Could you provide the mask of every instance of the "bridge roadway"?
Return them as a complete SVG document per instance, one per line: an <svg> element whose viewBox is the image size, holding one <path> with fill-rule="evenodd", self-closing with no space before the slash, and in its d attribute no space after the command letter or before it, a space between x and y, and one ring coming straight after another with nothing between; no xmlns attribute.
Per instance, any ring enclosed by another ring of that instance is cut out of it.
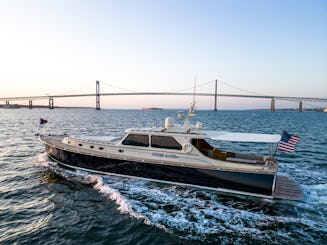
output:
<svg viewBox="0 0 327 245"><path fill-rule="evenodd" d="M54 98L66 98L81 97L85 97L96 96L96 110L100 110L100 96L135 96L150 95L154 96L161 95L189 96L193 96L193 93L169 92L136 92L114 93L99 93L99 84L97 80L97 93L93 94L86 94L54 95L36 96L32 96L10 97L0 98L0 101L5 101L7 106L9 106L9 101L29 100L29 107L31 110L33 106L32 103L33 100L49 99L49 109L54 109ZM209 96L215 98L214 107L214 111L217 111L217 97L229 97L248 98L271 99L271 107L270 109L273 113L275 110L275 100L299 101L298 111L302 112L302 101L321 102L327 102L327 98L300 97L280 96L258 95L253 95L231 94L220 94L216 92L218 90L215 90L215 93L196 93L195 96Z"/></svg>
<svg viewBox="0 0 327 245"><path fill-rule="evenodd" d="M323 102L327 102L327 98L302 97L281 96L265 95L246 95L238 94L204 93L196 93L195 96L228 97L251 98L270 99L290 101L300 101ZM0 101L8 101L31 100L38 100L56 98L64 98L81 97L85 97L98 96L94 93L89 94L79 94L59 95L55 95L33 96L9 97L4 97L0 98ZM160 95L164 95L187 96L193 96L193 93L169 92L126 92L122 93L99 93L100 96L132 96L153 95L155 96Z"/></svg>

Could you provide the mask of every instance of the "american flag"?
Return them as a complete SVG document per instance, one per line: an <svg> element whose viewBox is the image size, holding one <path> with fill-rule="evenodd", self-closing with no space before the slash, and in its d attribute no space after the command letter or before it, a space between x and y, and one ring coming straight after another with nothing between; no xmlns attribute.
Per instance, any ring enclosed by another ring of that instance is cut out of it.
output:
<svg viewBox="0 0 327 245"><path fill-rule="evenodd" d="M289 134L285 131L283 131L283 133L279 142L277 149L281 151L292 152L294 152L296 144L299 142L300 138L299 136Z"/></svg>

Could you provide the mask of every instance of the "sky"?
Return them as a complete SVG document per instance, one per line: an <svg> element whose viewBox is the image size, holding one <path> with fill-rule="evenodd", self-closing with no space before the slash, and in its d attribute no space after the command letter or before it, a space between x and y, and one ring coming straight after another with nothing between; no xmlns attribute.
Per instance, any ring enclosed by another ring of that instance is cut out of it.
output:
<svg viewBox="0 0 327 245"><path fill-rule="evenodd" d="M95 93L95 81L100 80L100 92L166 92L175 91L192 92L195 79L197 86L196 92L214 92L214 80L218 80L218 93L273 95L327 98L327 0L145 0L95 1L71 0L0 0L0 97L87 93ZM132 108L151 107L174 108L188 107L193 98L185 96L135 96L117 97L101 97L101 108ZM270 100L226 98L220 97L218 101L218 109L270 108ZM56 99L54 105L95 106L95 98ZM205 97L197 97L197 107L201 109L213 108L213 98ZM276 107L290 106L297 107L295 102L277 102ZM47 104L47 101L35 101L34 104Z"/></svg>

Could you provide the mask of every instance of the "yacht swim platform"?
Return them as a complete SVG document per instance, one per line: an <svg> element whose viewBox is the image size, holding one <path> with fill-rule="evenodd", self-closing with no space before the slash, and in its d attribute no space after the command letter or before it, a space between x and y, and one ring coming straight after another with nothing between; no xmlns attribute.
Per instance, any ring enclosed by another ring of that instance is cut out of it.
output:
<svg viewBox="0 0 327 245"><path fill-rule="evenodd" d="M302 200L303 198L303 192L302 190L297 183L297 182L290 178L285 176L277 176L275 190L272 197L280 199L297 200Z"/></svg>

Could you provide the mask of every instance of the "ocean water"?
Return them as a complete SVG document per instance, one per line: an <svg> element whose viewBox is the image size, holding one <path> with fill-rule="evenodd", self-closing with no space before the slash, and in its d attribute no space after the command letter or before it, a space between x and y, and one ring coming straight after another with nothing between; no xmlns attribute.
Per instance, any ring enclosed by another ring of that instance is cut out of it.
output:
<svg viewBox="0 0 327 245"><path fill-rule="evenodd" d="M127 110L59 109L52 110L44 109L0 109L0 244L301 244L327 244L327 113L317 112L276 111L275 113L260 110L238 111L199 111L195 120L202 121L204 128L245 132L279 133L283 130L299 135L301 139L295 153L289 154L278 151L277 158L280 162L279 173L294 178L304 190L304 201L269 200L232 195L188 187L160 184L142 180L96 175L81 171L76 172L62 169L55 163L50 161L45 154L45 149L36 136L40 116L50 121L40 130L44 132L59 133L68 133L72 135L121 135L127 127L162 125L166 116L176 116L176 110L155 111ZM243 144L225 144L220 146L240 151L265 153L269 150L267 145Z"/></svg>

